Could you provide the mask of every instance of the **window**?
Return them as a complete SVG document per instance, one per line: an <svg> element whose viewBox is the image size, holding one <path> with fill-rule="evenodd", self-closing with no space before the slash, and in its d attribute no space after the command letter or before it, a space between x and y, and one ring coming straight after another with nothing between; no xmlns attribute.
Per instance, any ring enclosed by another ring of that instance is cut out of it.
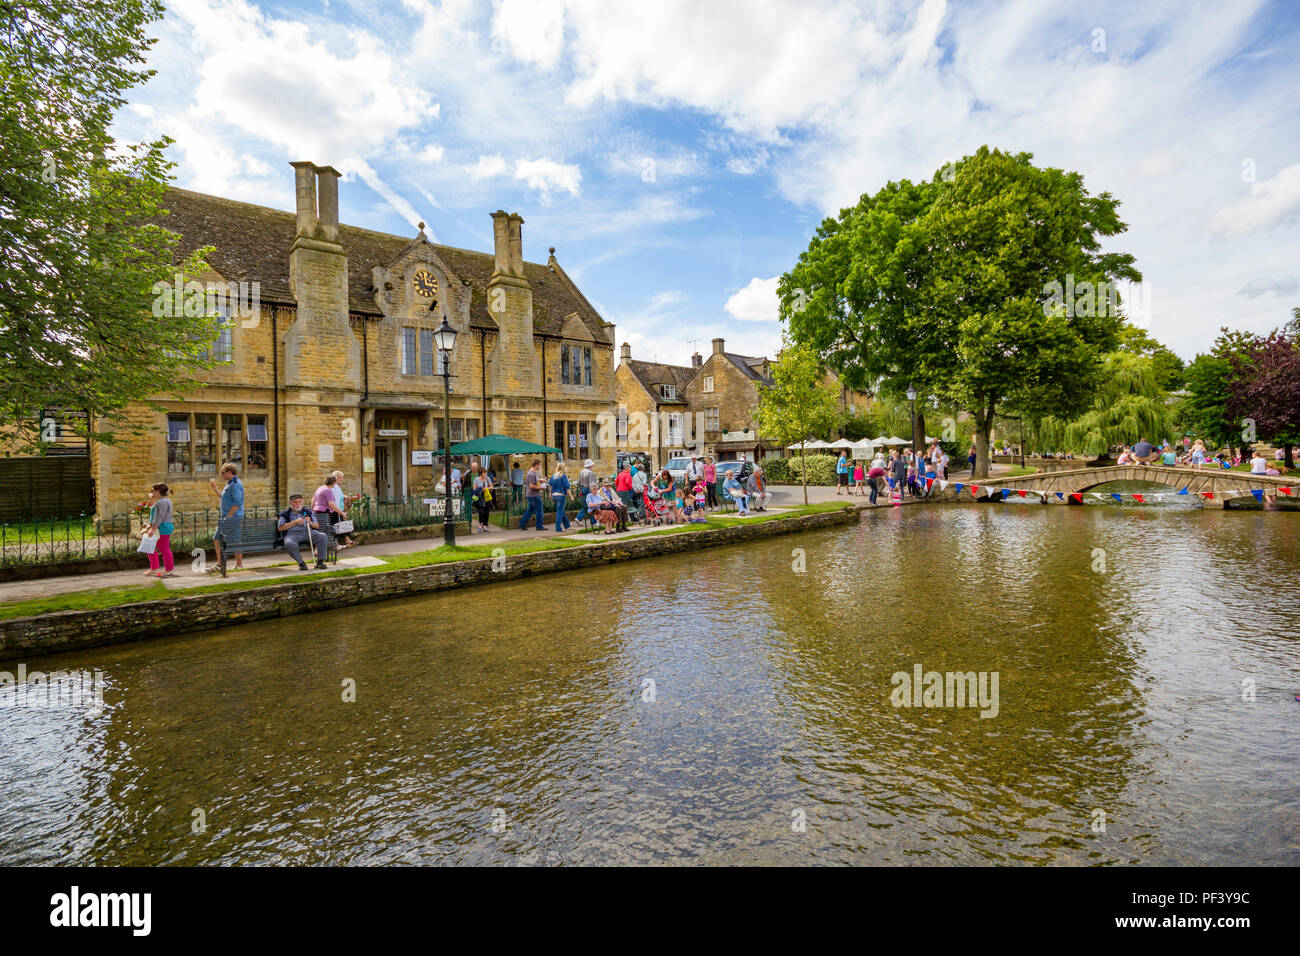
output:
<svg viewBox="0 0 1300 956"><path fill-rule="evenodd" d="M661 384L660 387L661 397L666 400L676 400L676 387L672 384Z"/></svg>
<svg viewBox="0 0 1300 956"><path fill-rule="evenodd" d="M222 462L233 462L241 466L241 472L244 466L243 451L243 424L239 416L224 416L221 420L221 436Z"/></svg>
<svg viewBox="0 0 1300 956"><path fill-rule="evenodd" d="M215 475L217 470L216 456L217 452L217 416L213 414L194 414L193 419L194 472Z"/></svg>
<svg viewBox="0 0 1300 956"><path fill-rule="evenodd" d="M706 393L712 393L714 390L714 380L713 376L705 376L703 379L703 391Z"/></svg>
<svg viewBox="0 0 1300 956"><path fill-rule="evenodd" d="M464 431L465 435L465 440L469 441L476 440L479 436L479 425L480 423L478 419L466 419Z"/></svg>
<svg viewBox="0 0 1300 956"><path fill-rule="evenodd" d="M667 413L667 431L668 435L667 440L667 445L678 446L683 444L683 421L681 413Z"/></svg>
<svg viewBox="0 0 1300 956"><path fill-rule="evenodd" d="M167 417L167 470L169 475L184 476L189 475L210 477L216 475L220 463L232 462L240 467L240 473L266 471L268 451L267 416L236 413L170 413Z"/></svg>
<svg viewBox="0 0 1300 956"><path fill-rule="evenodd" d="M626 405L620 405L618 408L616 431L616 439L625 440L628 436L628 411Z"/></svg>
<svg viewBox="0 0 1300 956"><path fill-rule="evenodd" d="M583 348L584 378L583 385L592 386L592 350L589 348Z"/></svg>
<svg viewBox="0 0 1300 956"><path fill-rule="evenodd" d="M233 329L234 321L230 314L230 309L228 305L220 305L213 308L216 314L220 316L218 335L204 353L204 357L212 361L224 363L229 363L233 361Z"/></svg>
<svg viewBox="0 0 1300 956"><path fill-rule="evenodd" d="M413 375L417 373L416 328L404 327L402 331L401 346L401 364L402 374Z"/></svg>
<svg viewBox="0 0 1300 956"><path fill-rule="evenodd" d="M719 408L714 407L705 409L706 423L706 430L713 431L719 431Z"/></svg>
<svg viewBox="0 0 1300 956"><path fill-rule="evenodd" d="M170 414L167 421L168 433L168 474L181 474L188 473L190 469L190 435L188 414Z"/></svg>
<svg viewBox="0 0 1300 956"><path fill-rule="evenodd" d="M419 336L419 362L421 375L434 375L434 348L433 329L421 329Z"/></svg>
<svg viewBox="0 0 1300 956"><path fill-rule="evenodd" d="M569 347L566 345L562 345L560 350L561 360L561 384L570 384L570 372Z"/></svg>
<svg viewBox="0 0 1300 956"><path fill-rule="evenodd" d="M463 420L459 419L450 419L450 439L452 444L456 444L464 441L464 435Z"/></svg>
<svg viewBox="0 0 1300 956"><path fill-rule="evenodd" d="M248 456L245 468L250 471L263 471L267 469L267 445L268 439L267 432L266 417L259 415L251 415L246 417L247 425L246 432L248 443Z"/></svg>

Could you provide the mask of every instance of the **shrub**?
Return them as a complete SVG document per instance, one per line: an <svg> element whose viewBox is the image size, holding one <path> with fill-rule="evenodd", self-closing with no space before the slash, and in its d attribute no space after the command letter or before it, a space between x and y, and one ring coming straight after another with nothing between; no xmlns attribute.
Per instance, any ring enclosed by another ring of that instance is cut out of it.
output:
<svg viewBox="0 0 1300 956"><path fill-rule="evenodd" d="M837 483L836 466L837 459L831 456L823 454L808 454L805 459L801 459L797 456L788 459L791 473L791 483L800 483L803 466L806 466L807 484L814 485L833 486Z"/></svg>
<svg viewBox="0 0 1300 956"><path fill-rule="evenodd" d="M764 459L761 463L765 477L770 482L779 483L789 483L795 480L788 459L775 457Z"/></svg>

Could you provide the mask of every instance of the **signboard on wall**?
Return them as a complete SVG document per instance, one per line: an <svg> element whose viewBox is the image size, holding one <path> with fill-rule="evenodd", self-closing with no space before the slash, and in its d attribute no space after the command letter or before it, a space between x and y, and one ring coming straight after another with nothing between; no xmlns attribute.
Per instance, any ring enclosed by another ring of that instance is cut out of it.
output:
<svg viewBox="0 0 1300 956"><path fill-rule="evenodd" d="M372 457L363 457L363 473L375 473L375 459Z"/></svg>
<svg viewBox="0 0 1300 956"><path fill-rule="evenodd" d="M379 437L405 437L409 434L407 429L381 429L376 430Z"/></svg>
<svg viewBox="0 0 1300 956"><path fill-rule="evenodd" d="M413 450L411 454L412 455L411 462L413 466L426 465L433 465L433 452L430 450Z"/></svg>

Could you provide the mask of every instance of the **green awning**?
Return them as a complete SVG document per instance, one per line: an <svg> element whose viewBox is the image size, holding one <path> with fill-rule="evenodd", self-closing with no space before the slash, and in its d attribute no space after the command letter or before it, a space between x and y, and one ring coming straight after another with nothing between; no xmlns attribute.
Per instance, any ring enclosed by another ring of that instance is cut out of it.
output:
<svg viewBox="0 0 1300 956"><path fill-rule="evenodd" d="M508 455L533 453L540 454L564 454L560 449L502 435L492 434L481 438L453 445L451 451L453 455ZM441 450L434 454L442 455Z"/></svg>

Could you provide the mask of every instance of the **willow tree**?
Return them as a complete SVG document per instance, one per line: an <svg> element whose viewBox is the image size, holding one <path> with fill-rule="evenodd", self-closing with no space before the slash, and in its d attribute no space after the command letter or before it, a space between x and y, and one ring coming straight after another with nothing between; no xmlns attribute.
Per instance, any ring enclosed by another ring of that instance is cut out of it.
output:
<svg viewBox="0 0 1300 956"><path fill-rule="evenodd" d="M1033 166L1029 153L1009 154L983 147L926 183L893 182L822 224L795 266L780 279L781 312L794 341L809 345L851 388L881 387L898 394L910 383L973 415L977 440L977 475L987 476L989 431L1000 408L1008 405L1036 418L1047 414L1070 417L1087 409L1098 383L1102 356L1116 346L1122 315L1114 284L1119 279L1141 280L1129 254L1101 251L1102 240L1126 230L1110 194L1090 195L1080 174Z"/></svg>
<svg viewBox="0 0 1300 956"><path fill-rule="evenodd" d="M1100 456L1116 443L1132 444L1146 438L1157 443L1168 436L1173 420L1172 412L1166 402L1167 395L1158 383L1158 370L1152 358L1128 352L1115 352L1107 356L1102 367L1102 380L1089 410L1071 421L1047 415L1039 424L1038 433L1040 441L1051 449Z"/></svg>
<svg viewBox="0 0 1300 956"><path fill-rule="evenodd" d="M771 367L772 383L758 385L759 400L757 415L760 436L773 438L784 447L799 444L804 504L808 504L805 458L805 446L807 441L829 431L838 416L837 393L825 385L825 375L817 354L808 347L787 343Z"/></svg>

